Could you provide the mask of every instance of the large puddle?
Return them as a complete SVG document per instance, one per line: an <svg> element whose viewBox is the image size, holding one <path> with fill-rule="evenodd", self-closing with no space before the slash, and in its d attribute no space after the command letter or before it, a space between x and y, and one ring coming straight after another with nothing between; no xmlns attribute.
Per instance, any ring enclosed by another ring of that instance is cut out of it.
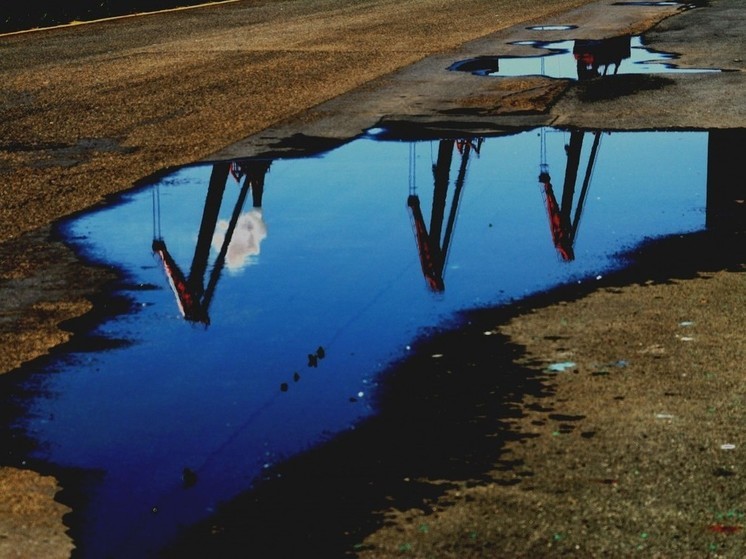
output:
<svg viewBox="0 0 746 559"><path fill-rule="evenodd" d="M621 74L680 73L701 73L722 71L717 69L683 68L677 66L673 61L677 58L675 54L657 51L645 46L640 36L621 36L602 40L574 40L552 41L530 40L516 42L511 44L529 46L544 50L546 54L534 56L482 56L457 62L449 67L449 70L470 72L477 75L497 77L538 76L583 80L601 76Z"/></svg>
<svg viewBox="0 0 746 559"><path fill-rule="evenodd" d="M352 428L375 411L374 394L386 368L407 355L411 343L432 328L449 326L461 309L505 304L563 283L592 281L624 264L617 255L647 239L706 228L709 136L707 132L583 132L541 128L503 136L410 142L385 140L376 131L329 152L310 158L238 161L185 167L124 195L111 206L63 223L60 230L79 251L124 270L126 278L117 294L131 298L134 311L105 322L92 334L130 342L119 349L66 355L50 367L54 374L32 375L29 382L42 388L20 425L38 445L33 458L92 472L88 502L77 518L82 556L142 557L169 542L180 528L209 515L217 505L272 474L272 465Z"/></svg>

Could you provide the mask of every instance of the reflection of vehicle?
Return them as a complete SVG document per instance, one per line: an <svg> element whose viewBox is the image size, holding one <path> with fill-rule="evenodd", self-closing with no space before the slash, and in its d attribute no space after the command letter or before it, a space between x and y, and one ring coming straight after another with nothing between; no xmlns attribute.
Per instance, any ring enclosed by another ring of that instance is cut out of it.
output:
<svg viewBox="0 0 746 559"><path fill-rule="evenodd" d="M411 211L422 271L430 290L441 292L445 290L443 274L449 246L457 214L459 200L465 181L467 166L471 150L478 154L483 140L480 138L471 140L440 140L437 161L433 166L434 188L429 232L421 209L419 197L415 191L415 185L411 183L407 204ZM446 225L445 233L443 233L444 217L447 200L450 172L454 145L462 157L455 186L451 207ZM415 163L410 161L411 166Z"/></svg>
<svg viewBox="0 0 746 559"><path fill-rule="evenodd" d="M574 245L583 208L590 184L591 179L601 137L601 132L593 132L594 138L574 217L571 213L580 162L583 140L585 133L581 131L571 131L570 136L570 142L565 147L567 154L567 162L561 202L557 202L553 189L546 159L546 129L541 129L541 148L542 158L539 178L548 212L553 243L563 261L571 261L575 259Z"/></svg>
<svg viewBox="0 0 746 559"><path fill-rule="evenodd" d="M260 208L263 194L264 179L270 165L270 161L244 161L236 163L217 163L213 166L192 264L188 276L184 274L169 252L160 230L160 204L156 192L154 199L155 228L152 249L162 260L167 277L176 297L180 311L186 320L206 324L210 322L208 311L219 278L226 261L226 256L242 215L242 209L249 191L251 188L254 208ZM238 181L244 176L246 177L241 188L230 219L224 227L220 234L221 241L218 246L218 253L206 287L204 282L207 271L211 245L215 241L218 218L229 173Z"/></svg>
<svg viewBox="0 0 746 559"><path fill-rule="evenodd" d="M612 38L599 40L575 40L573 50L573 55L577 62L577 71L579 80L587 79L608 74L610 66L614 66L614 75L618 72L621 61L631 57L631 36L622 36Z"/></svg>

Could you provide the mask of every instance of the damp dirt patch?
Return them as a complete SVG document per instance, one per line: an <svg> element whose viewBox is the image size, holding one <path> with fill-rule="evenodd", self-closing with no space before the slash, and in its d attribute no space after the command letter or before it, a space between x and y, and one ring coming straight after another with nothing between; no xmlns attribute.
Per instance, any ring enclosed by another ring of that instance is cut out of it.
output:
<svg viewBox="0 0 746 559"><path fill-rule="evenodd" d="M570 85L566 82L550 80L543 78L515 78L520 81L518 86L513 82L496 81L487 88L487 92L460 100L458 108L442 110L440 114L451 115L477 115L486 116L546 114Z"/></svg>
<svg viewBox="0 0 746 559"><path fill-rule="evenodd" d="M584 102L611 100L641 92L661 90L674 82L671 78L653 75L626 75L622 76L612 76L604 80L595 80L574 84L574 93L578 99Z"/></svg>
<svg viewBox="0 0 746 559"><path fill-rule="evenodd" d="M0 292L5 303L0 319L0 339L7 350L0 353L0 370L7 372L12 371L27 362L47 354L51 348L68 342L72 336L72 329L64 326L65 322L85 315L93 309L93 300L103 287L115 277L110 271L100 267L84 267L73 253L50 230L45 228L2 244L0 258L9 265L0 285Z"/></svg>

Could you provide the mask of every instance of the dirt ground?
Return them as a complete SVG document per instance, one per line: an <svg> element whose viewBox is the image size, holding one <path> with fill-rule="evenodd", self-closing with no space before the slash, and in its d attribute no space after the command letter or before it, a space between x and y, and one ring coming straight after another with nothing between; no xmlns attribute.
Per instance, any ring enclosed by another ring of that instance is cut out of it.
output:
<svg viewBox="0 0 746 559"><path fill-rule="evenodd" d="M506 443L499 464L488 474L488 481L454 488L428 507L385 512L390 524L363 541L361 557L632 557L742 557L746 546L743 473L744 361L743 310L746 306L746 285L742 270L701 273L692 279L662 283L648 281L619 288L603 288L569 304L561 302L525 313L493 329L526 349L519 361L529 369L546 371L543 394L524 398L510 429L521 437ZM567 368L552 372L551 367L571 363Z"/></svg>
<svg viewBox="0 0 746 559"><path fill-rule="evenodd" d="M69 339L72 334L60 325L94 309L93 298L114 273L84 266L51 234L54 220L88 208L162 169L238 149L252 149L305 126L308 134L334 129L343 138L361 123L386 115L428 120L511 115L511 104L497 102L527 90L539 121L587 123L611 116L618 127L651 114L665 122L677 118L653 91L639 91L633 104L621 99L601 99L578 121L579 90L526 82L504 92L475 83L456 94L447 77L441 84L414 83L431 61L463 48L468 41L490 40L491 33L524 21L545 21L586 1L483 0L464 5L436 0L343 2L339 0L298 0L290 2L250 1L209 8L1 37L0 162L0 372L8 373ZM435 369L430 356L454 354L450 370L477 363L487 371L499 348L513 358L506 368L531 380L520 401L506 403L498 422L478 437L483 456L459 478L432 464L411 477L401 464L391 470L402 478L358 504L372 518L347 534L349 549L363 557L534 557L551 556L740 557L744 544L743 476L739 469L744 396L739 384L744 362L743 312L744 306L743 254L734 249L735 258L665 281L638 276L564 299L528 305L512 316L479 317L478 328L433 341L410 372ZM0 493L0 555L12 557L67 557L72 544L61 523L65 508L48 500L55 490L53 480L10 465L0 469L0 483L12 489ZM681 127L746 126L742 110L742 27L724 24L743 13L736 0L711 0L727 17L707 24L725 28L707 40L723 42L719 63L737 71L708 82L684 78L670 85L686 116ZM240 501L184 541L207 549L245 550L243 518L251 518L250 507ZM657 11L607 16L606 33L645 29L662 18ZM693 64L708 48L681 40L687 28L671 18L657 41L691 51ZM397 73L411 91L425 86L424 105L380 93L403 87L391 73L414 64L418 71ZM335 524L331 508L318 502L341 491L327 478L318 501L303 497L326 525ZM685 100L699 89L730 99L703 108ZM435 114L426 108L446 102L468 111ZM573 361L564 372L546 373L548 364ZM462 403L488 405L472 393ZM717 110L731 102L733 111ZM494 449L483 446L493 436ZM345 117L356 106L356 118Z"/></svg>

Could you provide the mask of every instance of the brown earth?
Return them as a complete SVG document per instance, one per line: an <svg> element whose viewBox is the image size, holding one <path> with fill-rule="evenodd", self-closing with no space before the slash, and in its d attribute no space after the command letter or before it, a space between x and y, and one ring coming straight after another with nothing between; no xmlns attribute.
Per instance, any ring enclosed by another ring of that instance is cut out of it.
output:
<svg viewBox="0 0 746 559"><path fill-rule="evenodd" d="M462 47L467 42L527 20L542 21L586 1L477 0L466 5L439 0L391 1L298 0L283 2L257 1L0 37L2 88L0 130L0 372L9 372L70 338L60 323L92 310L91 298L114 274L82 266L64 246L50 237L54 220L89 207L162 169L204 158L271 126L277 134L306 125L313 131L335 122L325 119L334 109L378 95L380 106L391 107L379 92L398 85L389 73ZM390 525L368 537L361 531L357 549L362 556L471 557L612 556L740 557L744 547L740 432L745 424L739 383L744 354L742 265L680 281L607 287L575 301L527 311L504 325L495 318L489 328L522 348L515 367L542 377L542 389L522 402L500 453L477 483L422 474L422 495L429 495L428 485L449 488L445 497L426 499L426 506L376 507ZM48 502L21 510L14 503L56 491L49 478L4 467L2 481L11 485L0 501L0 533L11 538L14 557L61 556L71 548L61 528L62 507ZM567 123L578 104L578 89L561 96L566 89L529 82L504 91L493 85L462 92L464 109L504 106L495 113L532 112ZM718 78L717 87L681 78L671 86L683 101L698 87L743 109L734 92L743 72ZM737 109L725 121L711 104L703 109L684 103L692 126L745 126ZM211 549L242 530L240 503L232 518L214 521L201 541ZM723 35L712 34L708 41L722 40L731 65L741 70L742 27L729 25ZM635 104L616 99L596 102L586 116L618 114L620 123L633 119ZM663 16L642 11L624 22L611 15L605 33L649 27ZM642 91L638 110L674 122L653 92ZM559 360L575 362L573 370L547 376L544 367ZM441 104L453 90L445 80L430 100ZM681 31L667 22L670 32L657 40L681 41ZM713 0L713 4L740 13L737 1ZM453 353L466 337L440 347L439 354Z"/></svg>
<svg viewBox="0 0 746 559"><path fill-rule="evenodd" d="M65 534L65 529L59 519L70 509L52 500L59 488L54 478L49 476L40 476L33 471L2 467L0 473L0 557L21 559L42 558L55 559L68 557L74 547Z"/></svg>

